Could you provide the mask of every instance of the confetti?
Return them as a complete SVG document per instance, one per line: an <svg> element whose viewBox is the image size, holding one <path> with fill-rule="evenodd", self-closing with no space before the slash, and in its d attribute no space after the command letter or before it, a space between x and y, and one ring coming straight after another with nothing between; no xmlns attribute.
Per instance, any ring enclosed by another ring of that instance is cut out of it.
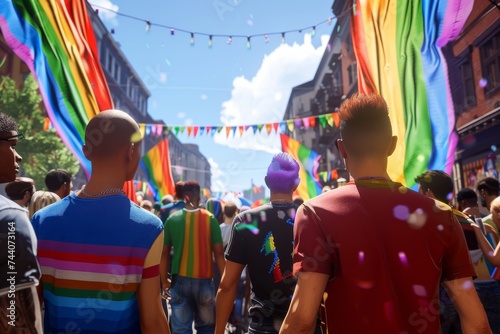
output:
<svg viewBox="0 0 500 334"><path fill-rule="evenodd" d="M394 207L393 212L394 216L398 219L404 221L405 221L409 218L410 214L409 208L407 206L401 205L397 205L399 206Z"/></svg>
<svg viewBox="0 0 500 334"><path fill-rule="evenodd" d="M403 252L399 252L398 255L399 258L401 263L405 266L408 266L408 260L406 254Z"/></svg>
<svg viewBox="0 0 500 334"><path fill-rule="evenodd" d="M421 209L417 209L414 213L410 214L410 215L407 221L410 226L411 227L415 229L419 229L423 227L424 226L426 222L427 216L423 210Z"/></svg>
<svg viewBox="0 0 500 334"><path fill-rule="evenodd" d="M413 285L413 289L414 293L418 296L423 297L427 296L427 293L425 287L421 285Z"/></svg>
<svg viewBox="0 0 500 334"><path fill-rule="evenodd" d="M487 79L483 78L481 78L478 83L479 87L484 88L486 87L488 83Z"/></svg>
<svg viewBox="0 0 500 334"><path fill-rule="evenodd" d="M364 262L365 257L365 253L362 251L361 250L358 254L358 262L361 264L365 263Z"/></svg>

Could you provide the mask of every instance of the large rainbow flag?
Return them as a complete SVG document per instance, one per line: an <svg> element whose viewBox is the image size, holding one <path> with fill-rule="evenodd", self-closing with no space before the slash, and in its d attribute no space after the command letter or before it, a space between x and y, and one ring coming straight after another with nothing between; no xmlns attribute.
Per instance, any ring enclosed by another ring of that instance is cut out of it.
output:
<svg viewBox="0 0 500 334"><path fill-rule="evenodd" d="M63 141L81 164L88 178L90 174L90 163L85 157L82 150L85 128L89 120L99 112L113 108L113 103L104 74L100 65L95 37L87 11L85 0L0 0L0 28L7 43L16 55L24 61L37 80L49 119ZM131 199L136 198L130 181L125 186Z"/></svg>
<svg viewBox="0 0 500 334"><path fill-rule="evenodd" d="M305 200L307 200L321 194L321 186L318 180L317 173L320 156L314 151L306 147L296 140L280 133L282 151L289 154L299 163L300 167L299 178L300 176L300 183L296 191L297 194Z"/></svg>
<svg viewBox="0 0 500 334"><path fill-rule="evenodd" d="M351 27L353 43L358 65L358 84L360 93L370 93L375 92L383 96L388 104L394 134L398 136L398 146L389 160L389 174L396 180L410 187L415 184L414 179L417 175L428 169L444 170L450 174L454 160L454 154L458 139L455 129L455 120L454 107L450 91L447 63L441 48L456 38L461 31L472 9L473 0L371 0L369 1L356 1L351 12Z"/></svg>
<svg viewBox="0 0 500 334"><path fill-rule="evenodd" d="M148 181L153 190L153 194L156 200L161 201L162 196L169 194L175 195L175 184L172 177L168 141L168 139L165 139L149 150L143 157L140 164L144 171L146 171L148 177Z"/></svg>

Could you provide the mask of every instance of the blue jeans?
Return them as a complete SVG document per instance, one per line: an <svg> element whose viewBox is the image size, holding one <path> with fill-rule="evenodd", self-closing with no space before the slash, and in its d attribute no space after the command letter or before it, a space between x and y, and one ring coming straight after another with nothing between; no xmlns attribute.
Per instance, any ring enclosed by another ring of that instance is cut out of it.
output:
<svg viewBox="0 0 500 334"><path fill-rule="evenodd" d="M479 298L483 306L488 318L489 324L494 334L500 333L500 286L497 281L475 281L474 284ZM443 288L442 288L440 292L441 314L440 318L442 331L443 334L452 334L462 333L460 320L457 312L451 300Z"/></svg>
<svg viewBox="0 0 500 334"><path fill-rule="evenodd" d="M171 297L170 301L171 309L171 322L172 332L177 334L192 333L193 320L194 321L196 332L202 334L210 334L214 332L215 326L215 304L214 285L212 279L202 279L190 278L176 275L172 279L172 283L170 291Z"/></svg>

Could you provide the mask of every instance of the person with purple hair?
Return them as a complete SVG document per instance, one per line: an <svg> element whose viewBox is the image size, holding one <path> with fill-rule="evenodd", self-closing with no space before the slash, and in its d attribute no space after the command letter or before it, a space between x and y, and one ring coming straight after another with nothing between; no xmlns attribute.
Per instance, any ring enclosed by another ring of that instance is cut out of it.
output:
<svg viewBox="0 0 500 334"><path fill-rule="evenodd" d="M299 165L288 153L279 153L274 156L268 168L265 180L266 184L270 190L270 202L256 208L248 210L236 216L232 225L232 234L225 252L226 264L219 287L216 300L216 334L223 334L234 303L238 285L243 269L247 266L252 286L252 294L249 310L249 324L248 333L252 334L263 333L278 333L291 301L296 282L292 272L293 232L294 219L297 205L293 203L293 193L299 184Z"/></svg>

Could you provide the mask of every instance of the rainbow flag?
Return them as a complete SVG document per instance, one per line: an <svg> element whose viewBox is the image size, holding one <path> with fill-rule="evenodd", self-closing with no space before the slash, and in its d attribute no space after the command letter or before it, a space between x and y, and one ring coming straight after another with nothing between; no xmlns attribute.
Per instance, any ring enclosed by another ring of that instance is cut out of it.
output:
<svg viewBox="0 0 500 334"><path fill-rule="evenodd" d="M377 93L383 96L388 104L394 134L398 136L397 148L389 160L389 173L392 178L410 187L415 184L414 177L429 169L443 170L450 173L454 162L454 153L458 139L455 129L455 117L448 76L447 63L441 48L455 39L461 31L473 7L473 0L424 0L420 1L398 0L371 0L369 1L357 1L351 12L351 33L358 65L358 84L360 93Z"/></svg>
<svg viewBox="0 0 500 334"><path fill-rule="evenodd" d="M168 139L165 139L159 143L147 152L143 157L140 164L143 169L147 174L149 183L152 189L155 200L160 201L162 197L168 194L175 194L175 184L172 177L169 150Z"/></svg>
<svg viewBox="0 0 500 334"><path fill-rule="evenodd" d="M321 194L321 186L318 180L317 172L320 156L314 151L304 146L294 139L280 133L282 151L289 154L299 163L300 167L299 178L300 176L300 183L296 191L297 194L305 200L307 200Z"/></svg>
<svg viewBox="0 0 500 334"><path fill-rule="evenodd" d="M82 150L86 125L91 118L101 111L113 109L113 101L104 74L100 65L95 37L88 14L85 0L56 0L52 1L24 0L2 0L0 7L0 28L7 43L14 53L26 64L37 81L49 119L62 140L80 163L87 177L90 176L91 164L85 157ZM132 182L123 185L130 199L135 199Z"/></svg>

